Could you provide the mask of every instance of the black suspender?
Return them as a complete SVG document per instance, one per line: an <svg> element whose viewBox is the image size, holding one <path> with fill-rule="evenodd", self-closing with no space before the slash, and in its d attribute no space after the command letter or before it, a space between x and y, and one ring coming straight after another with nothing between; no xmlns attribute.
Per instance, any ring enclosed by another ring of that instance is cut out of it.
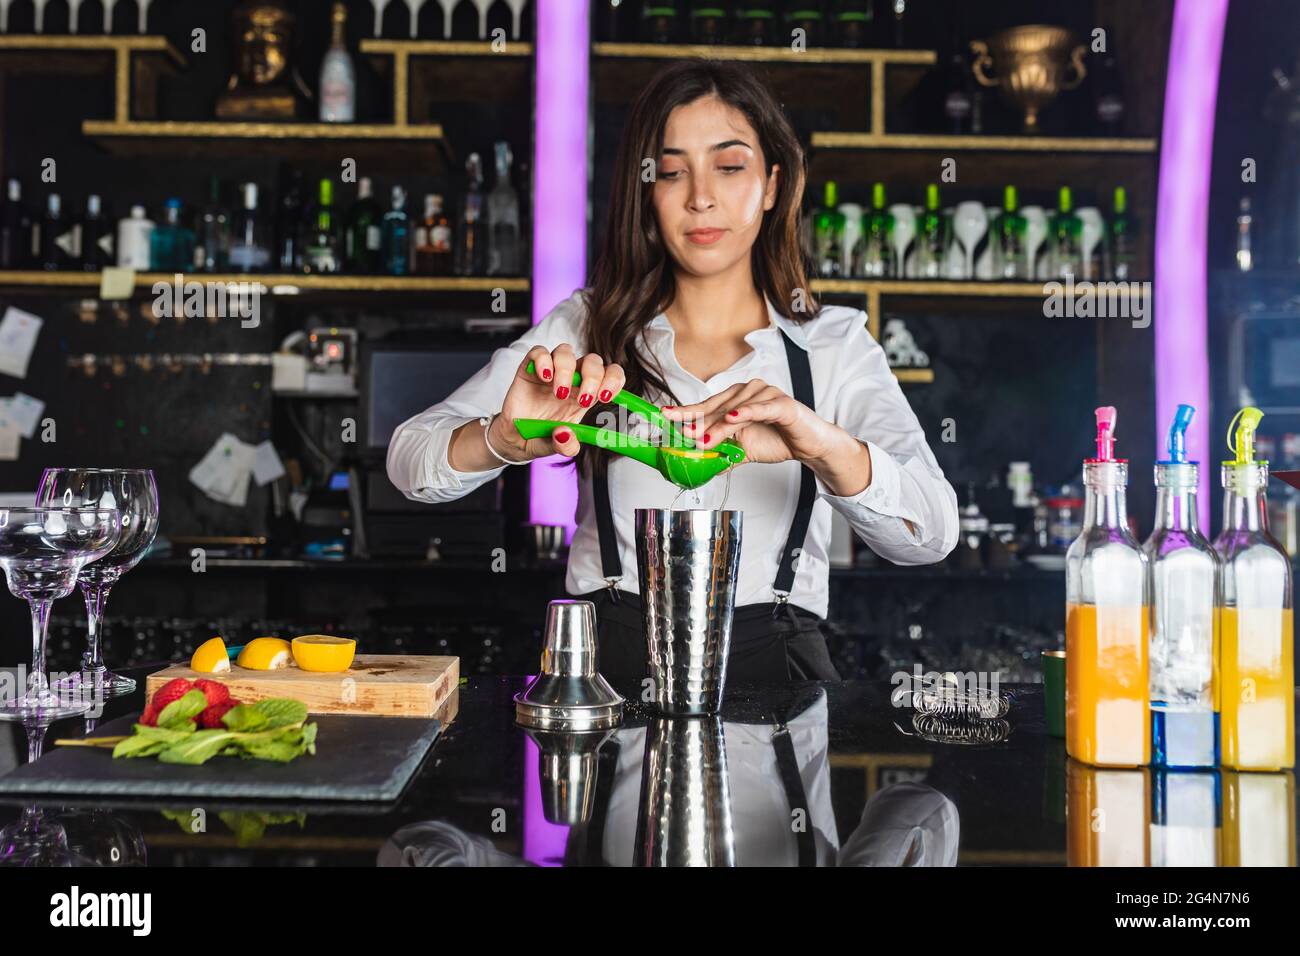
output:
<svg viewBox="0 0 1300 956"><path fill-rule="evenodd" d="M816 497L816 477L810 468L802 465L798 502L773 585L778 605L773 617L787 601L795 578L796 562L807 534ZM614 525L606 474L593 475L593 491L603 575L613 598L617 599L617 582L624 576ZM808 354L782 330L782 338L790 371L793 398L815 410L815 396Z"/></svg>
<svg viewBox="0 0 1300 956"><path fill-rule="evenodd" d="M778 605L773 614L774 619L779 613L781 605L786 604L795 579L796 561L805 540L816 498L816 480L814 472L806 465L801 467L801 476L797 505L773 585ZM796 344L783 331L782 336L785 347L792 383L792 393L794 398L815 411L815 400L812 376L807 352Z"/></svg>

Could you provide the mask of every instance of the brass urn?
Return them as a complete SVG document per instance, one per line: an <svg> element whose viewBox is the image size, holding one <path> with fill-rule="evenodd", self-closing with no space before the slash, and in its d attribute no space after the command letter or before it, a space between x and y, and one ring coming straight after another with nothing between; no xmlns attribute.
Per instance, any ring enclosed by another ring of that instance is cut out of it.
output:
<svg viewBox="0 0 1300 956"><path fill-rule="evenodd" d="M1074 35L1066 28L1044 25L1022 25L1002 31L984 41L971 41L971 49L976 55L972 67L975 78L983 86L999 86L1004 100L1024 113L1023 128L1026 133L1038 133L1038 113L1054 100L1061 90L1075 89L1087 75L1084 60L1087 50L1084 45L1076 44ZM990 69L996 70L996 76L990 76Z"/></svg>

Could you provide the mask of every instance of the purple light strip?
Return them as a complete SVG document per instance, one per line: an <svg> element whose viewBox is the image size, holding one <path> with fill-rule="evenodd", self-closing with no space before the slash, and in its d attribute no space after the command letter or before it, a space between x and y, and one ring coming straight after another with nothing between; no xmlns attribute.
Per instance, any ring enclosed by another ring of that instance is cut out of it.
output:
<svg viewBox="0 0 1300 956"><path fill-rule="evenodd" d="M533 325L538 324L552 308L586 283L589 72L589 0L536 0L534 160L534 220L532 285ZM530 518L535 523L566 525L568 538L573 534L578 493L573 469L553 467L559 456L534 462L531 468Z"/></svg>
<svg viewBox="0 0 1300 956"><path fill-rule="evenodd" d="M540 750L532 738L526 738L523 747L525 764L523 775L524 788L523 859L540 866L562 866L565 857L570 827L551 823L544 816L540 769Z"/></svg>
<svg viewBox="0 0 1300 956"><path fill-rule="evenodd" d="M1201 426L1188 431L1187 440L1188 459L1201 462L1199 508L1200 525L1209 533L1209 480L1213 472L1209 441L1211 417L1207 341L1207 229L1214 123L1223 35L1229 0L1177 0L1173 16L1164 106L1155 239L1155 299L1159 312L1154 323L1157 435L1165 434L1180 401L1197 407Z"/></svg>

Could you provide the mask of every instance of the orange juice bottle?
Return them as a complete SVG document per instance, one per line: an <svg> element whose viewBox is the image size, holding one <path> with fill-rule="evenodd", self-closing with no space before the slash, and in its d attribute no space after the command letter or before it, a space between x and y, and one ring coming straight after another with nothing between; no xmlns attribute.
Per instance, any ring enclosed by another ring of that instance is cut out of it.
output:
<svg viewBox="0 0 1300 956"><path fill-rule="evenodd" d="M1269 463L1253 458L1255 431L1264 413L1248 406L1238 413L1236 431L1230 444L1236 459L1223 462L1222 479L1224 489L1223 528L1214 545L1223 562L1223 604L1220 610L1219 670L1222 765L1229 769L1274 771L1294 767L1294 694L1292 589L1290 557L1268 531L1266 490Z"/></svg>
<svg viewBox="0 0 1300 956"><path fill-rule="evenodd" d="M1110 406L1096 409L1098 457L1084 461L1083 476L1086 493L1082 532L1067 551L1066 666L1066 748L1070 756L1091 766L1136 767L1150 762L1150 726L1148 645L1150 607L1147 559L1129 529L1126 508L1127 461L1113 458L1115 409Z"/></svg>

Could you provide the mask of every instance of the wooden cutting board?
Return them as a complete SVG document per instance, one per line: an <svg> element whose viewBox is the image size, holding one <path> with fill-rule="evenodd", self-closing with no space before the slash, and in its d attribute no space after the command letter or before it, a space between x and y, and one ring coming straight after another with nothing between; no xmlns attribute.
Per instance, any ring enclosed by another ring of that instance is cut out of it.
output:
<svg viewBox="0 0 1300 956"><path fill-rule="evenodd" d="M431 717L459 686L459 658L449 656L376 655L357 654L349 671L339 673L324 673L304 671L294 666L268 671L248 670L232 662L230 673L201 674L184 665L174 665L148 676L146 689L150 698L158 688L174 678L216 680L228 686L233 697L246 703L272 697L288 697L304 702L311 714L335 714L414 717Z"/></svg>

